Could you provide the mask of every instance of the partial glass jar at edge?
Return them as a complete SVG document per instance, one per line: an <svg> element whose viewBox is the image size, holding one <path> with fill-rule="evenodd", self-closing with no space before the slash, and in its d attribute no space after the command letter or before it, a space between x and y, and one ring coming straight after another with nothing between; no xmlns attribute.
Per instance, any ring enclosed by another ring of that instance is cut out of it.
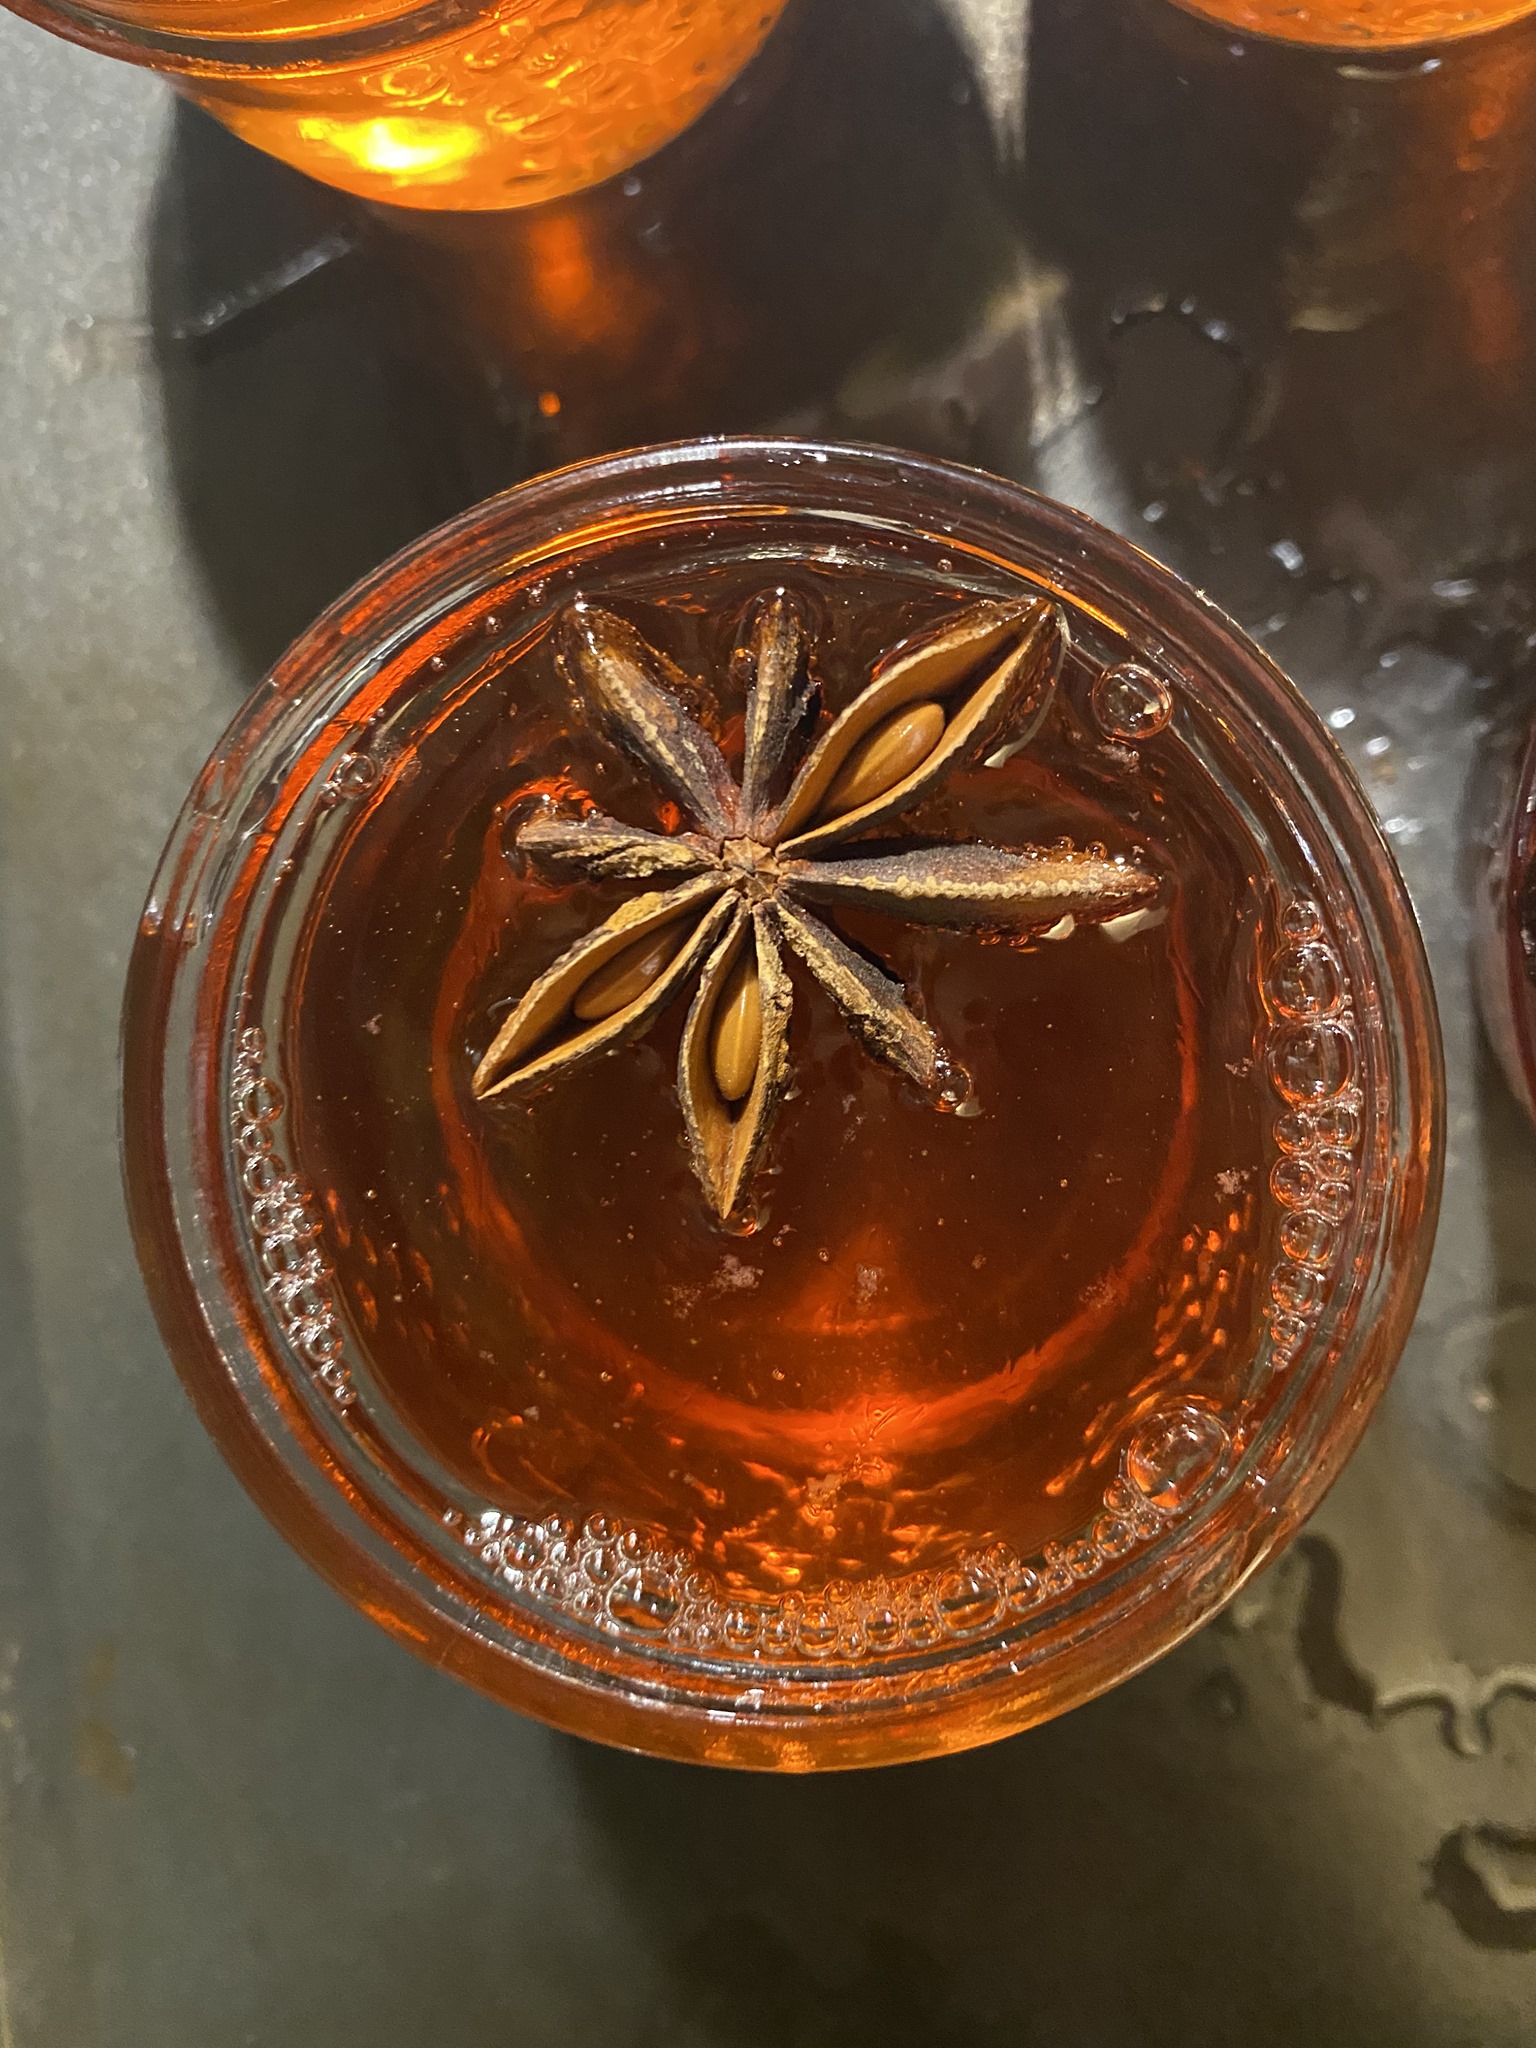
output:
<svg viewBox="0 0 1536 2048"><path fill-rule="evenodd" d="M55 0L4 0L14 11L72 41L163 72L243 139L329 184L370 199L426 209L478 210L523 206L578 191L623 172L677 136L727 87L759 50L786 0L605 0L574 10L563 0L493 0L473 6L454 0L320 0L299 9L283 0L103 0L94 7Z"/></svg>
<svg viewBox="0 0 1536 2048"><path fill-rule="evenodd" d="M1135 551L1067 511L981 474L877 450L751 441L646 451L544 478L485 506L396 559L299 642L225 738L168 848L136 945L127 1009L127 1169L136 1230L162 1327L202 1415L256 1498L320 1570L406 1642L507 1702L597 1738L699 1760L788 1770L889 1761L988 1740L1087 1699L1196 1627L1299 1524L1346 1458L1401 1349L1423 1279L1439 1189L1440 1050L1422 951L1400 878L1339 753L1275 668L1222 616ZM641 1045L503 1122L474 1109L467 1080L508 998L603 906L529 878L508 851L529 803L584 797L638 823L641 787L564 712L550 632L575 595L639 622L714 699L699 714L732 731L732 649L755 595L782 584L808 608L835 711L885 645L978 599L1042 591L1065 608L1074 643L1048 725L945 798L932 829L1144 841L1171 882L1169 914L991 944L858 928L973 1071L981 1114L947 1119L907 1102L811 1001L756 1229L722 1235L689 1181L663 1050Z"/></svg>

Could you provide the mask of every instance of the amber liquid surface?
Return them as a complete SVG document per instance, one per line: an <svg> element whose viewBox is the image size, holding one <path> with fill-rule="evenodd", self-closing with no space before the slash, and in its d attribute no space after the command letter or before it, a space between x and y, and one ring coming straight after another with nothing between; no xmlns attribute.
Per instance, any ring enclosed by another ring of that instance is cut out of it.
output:
<svg viewBox="0 0 1536 2048"><path fill-rule="evenodd" d="M250 38L270 46L270 75L192 79L185 88L244 139L322 180L368 198L421 207L485 210L527 204L579 190L625 170L679 134L750 61L782 10L785 0L511 0L484 8L469 28L324 69L282 70L282 46L298 37L387 26L409 11L396 0L237 0L230 5L110 0L103 11L127 22L192 35Z"/></svg>
<svg viewBox="0 0 1536 2048"><path fill-rule="evenodd" d="M511 850L516 827L541 800L589 795L618 818L675 831L683 822L608 745L574 724L541 628L428 721L345 842L309 915L286 1049L303 1175L320 1194L339 1296L379 1398L470 1496L516 1514L601 1513L695 1557L727 1586L769 1594L933 1568L1000 1544L1023 1556L1091 1520L1134 1423L1174 1393L1230 1412L1239 1403L1261 1329L1270 1110L1253 1049L1263 1022L1254 962L1265 906L1265 864L1236 810L1173 729L1137 751L1105 744L1086 711L1094 662L1077 654L1040 735L1003 765L969 769L902 823L908 833L1021 846L1064 839L1142 858L1162 875L1164 919L1120 938L1084 926L1062 939L920 931L871 914L843 920L844 935L886 962L973 1078L977 1115L943 1115L859 1049L818 987L796 971L793 1075L745 1229L714 1222L690 1170L674 1078L682 1003L638 1043L515 1105L476 1104L469 1075L511 1002L571 941L617 906L623 888L540 883ZM786 580L813 606L828 712L849 700L882 650L968 600L940 579L870 569L737 562L675 580L629 578L621 607L703 687L702 709L729 752L739 745L742 703L728 664L741 610L767 581Z"/></svg>
<svg viewBox="0 0 1536 2048"><path fill-rule="evenodd" d="M1340 48L1397 48L1446 40L1494 28L1523 18L1532 11L1533 0L1474 0L1474 4L1456 4L1456 0L1178 0L1186 9L1230 28L1313 46Z"/></svg>

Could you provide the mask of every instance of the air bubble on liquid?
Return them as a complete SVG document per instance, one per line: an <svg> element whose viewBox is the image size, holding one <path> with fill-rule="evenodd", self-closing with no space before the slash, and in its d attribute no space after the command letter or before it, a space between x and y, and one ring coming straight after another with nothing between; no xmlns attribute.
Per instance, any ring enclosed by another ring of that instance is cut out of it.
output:
<svg viewBox="0 0 1536 2048"><path fill-rule="evenodd" d="M1090 702L1094 719L1107 738L1128 743L1143 743L1164 731L1172 720L1173 694L1166 681L1139 663L1125 662L1100 673L1092 687Z"/></svg>
<svg viewBox="0 0 1536 2048"><path fill-rule="evenodd" d="M246 1160L242 1170L242 1181L248 1193L254 1197L261 1197L272 1193L285 1184L285 1177L276 1161L267 1153Z"/></svg>
<svg viewBox="0 0 1536 2048"><path fill-rule="evenodd" d="M238 1105L241 1115L250 1123L265 1123L277 1120L281 1115L285 1106L282 1091L269 1077L260 1077L249 1085L240 1096Z"/></svg>
<svg viewBox="0 0 1536 2048"><path fill-rule="evenodd" d="M971 1077L966 1069L951 1057L941 1051L937 1058L937 1105L940 1110L962 1118L974 1118L980 1114L980 1105L976 1097Z"/></svg>
<svg viewBox="0 0 1536 2048"><path fill-rule="evenodd" d="M1276 959L1270 970L1268 983L1276 1008L1288 1018L1301 1019L1324 1015L1338 1009L1343 997L1342 979L1337 961L1327 947L1316 943L1307 943L1290 948Z"/></svg>
<svg viewBox="0 0 1536 2048"><path fill-rule="evenodd" d="M1337 1096L1352 1082L1354 1067L1354 1048L1349 1033L1340 1026L1325 1021L1307 1024L1292 1024L1275 1034L1267 1054L1271 1076L1277 1091L1292 1105L1304 1105Z"/></svg>
<svg viewBox="0 0 1536 2048"><path fill-rule="evenodd" d="M749 1199L728 1217L721 1220L720 1227L728 1234L738 1238L751 1238L762 1231L768 1219L769 1212L766 1205L755 1199Z"/></svg>
<svg viewBox="0 0 1536 2048"><path fill-rule="evenodd" d="M1130 1523L1114 1515L1104 1514L1095 1519L1091 1533L1094 1544L1105 1559L1112 1559L1123 1555L1135 1544L1136 1532Z"/></svg>
<svg viewBox="0 0 1536 2048"><path fill-rule="evenodd" d="M749 1647L759 1636L761 1624L757 1612L749 1606L741 1606L730 1609L724 1619L723 1629L726 1640L733 1647L739 1649Z"/></svg>
<svg viewBox="0 0 1536 2048"><path fill-rule="evenodd" d="M805 1610L800 1623L800 1648L811 1657L826 1657L836 1648L839 1625L824 1606L814 1603Z"/></svg>
<svg viewBox="0 0 1536 2048"><path fill-rule="evenodd" d="M1275 1272L1270 1282L1271 1295L1281 1309L1299 1317L1313 1316L1320 1312L1326 1296L1325 1282L1317 1272L1301 1266L1283 1264Z"/></svg>
<svg viewBox="0 0 1536 2048"><path fill-rule="evenodd" d="M1278 1119L1274 1127L1274 1135L1277 1143L1283 1151L1294 1154L1305 1153L1311 1149L1317 1137L1317 1119L1312 1113L1292 1110L1287 1112Z"/></svg>
<svg viewBox="0 0 1536 2048"><path fill-rule="evenodd" d="M668 1628L678 1614L678 1602L675 1596L640 1573L631 1573L618 1582L608 1594L606 1604L608 1615L620 1625L647 1635L660 1634Z"/></svg>
<svg viewBox="0 0 1536 2048"><path fill-rule="evenodd" d="M1308 1325L1294 1314L1277 1314L1272 1317L1270 1327L1271 1344L1276 1354L1288 1362L1307 1340Z"/></svg>
<svg viewBox="0 0 1536 2048"><path fill-rule="evenodd" d="M1270 1186L1277 1200L1285 1207L1298 1210L1306 1206L1315 1189L1317 1182L1313 1167L1305 1158L1288 1155L1277 1161L1270 1174Z"/></svg>
<svg viewBox="0 0 1536 2048"><path fill-rule="evenodd" d="M1124 1469L1130 1484L1154 1507L1166 1514L1182 1507L1210 1481L1230 1447L1230 1437L1220 1418L1210 1411L1185 1403L1152 1415L1140 1427L1127 1449Z"/></svg>
<svg viewBox="0 0 1536 2048"><path fill-rule="evenodd" d="M1281 1245L1287 1256L1300 1264L1324 1268L1332 1264L1339 1245L1339 1232L1336 1225L1323 1216L1312 1211L1290 1214L1281 1229Z"/></svg>
<svg viewBox="0 0 1536 2048"><path fill-rule="evenodd" d="M371 790L381 778L378 763L368 754L354 751L343 754L335 764L325 786L324 796L333 799L363 794Z"/></svg>
<svg viewBox="0 0 1536 2048"><path fill-rule="evenodd" d="M1349 1104L1332 1104L1313 1113L1313 1121L1319 1143L1345 1154L1358 1144L1360 1133L1360 1118L1358 1110ZM1347 1171L1347 1159L1339 1172Z"/></svg>
<svg viewBox="0 0 1536 2048"><path fill-rule="evenodd" d="M1323 932L1323 922L1317 905L1308 898L1296 897L1287 902L1280 911L1278 922L1281 932L1290 939L1301 941L1319 938Z"/></svg>
<svg viewBox="0 0 1536 2048"><path fill-rule="evenodd" d="M961 1635L973 1633L992 1624L998 1617L1000 1597L997 1587L969 1573L955 1573L942 1580L935 1593L935 1602L939 1615L949 1633Z"/></svg>
<svg viewBox="0 0 1536 2048"><path fill-rule="evenodd" d="M1003 1596L1009 1607L1015 1611L1024 1611L1036 1605L1041 1597L1042 1589L1039 1574L1029 1565L1019 1565L1005 1577L1002 1587Z"/></svg>
<svg viewBox="0 0 1536 2048"><path fill-rule="evenodd" d="M901 1639L901 1623L899 1618L890 1608L879 1608L864 1616L862 1627L865 1639L870 1648L878 1651L893 1648Z"/></svg>

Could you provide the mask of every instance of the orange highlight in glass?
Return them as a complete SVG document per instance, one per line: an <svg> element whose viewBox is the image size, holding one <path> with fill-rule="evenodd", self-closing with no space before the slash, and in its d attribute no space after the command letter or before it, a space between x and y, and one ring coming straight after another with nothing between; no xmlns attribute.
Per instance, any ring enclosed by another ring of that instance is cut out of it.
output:
<svg viewBox="0 0 1536 2048"><path fill-rule="evenodd" d="M425 208L492 209L532 204L585 188L626 170L686 129L754 56L783 9L786 0L501 0L470 20L438 4L408 10L387 0L316 0L300 9L287 0L235 0L235 4L178 4L178 0L106 0L96 17L57 16L46 5L24 0L16 10L68 37L177 75L181 88L247 141L324 181L369 199Z"/></svg>

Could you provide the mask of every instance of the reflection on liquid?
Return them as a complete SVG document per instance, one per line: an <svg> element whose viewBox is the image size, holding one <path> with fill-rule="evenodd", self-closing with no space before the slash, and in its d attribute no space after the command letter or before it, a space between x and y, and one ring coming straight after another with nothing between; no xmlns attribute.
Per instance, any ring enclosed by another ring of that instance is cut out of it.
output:
<svg viewBox="0 0 1536 2048"><path fill-rule="evenodd" d="M295 124L299 142L321 153L332 152L366 174L421 182L451 177L485 145L483 132L466 123L431 121L408 117L389 117L349 121L326 117L303 117Z"/></svg>

